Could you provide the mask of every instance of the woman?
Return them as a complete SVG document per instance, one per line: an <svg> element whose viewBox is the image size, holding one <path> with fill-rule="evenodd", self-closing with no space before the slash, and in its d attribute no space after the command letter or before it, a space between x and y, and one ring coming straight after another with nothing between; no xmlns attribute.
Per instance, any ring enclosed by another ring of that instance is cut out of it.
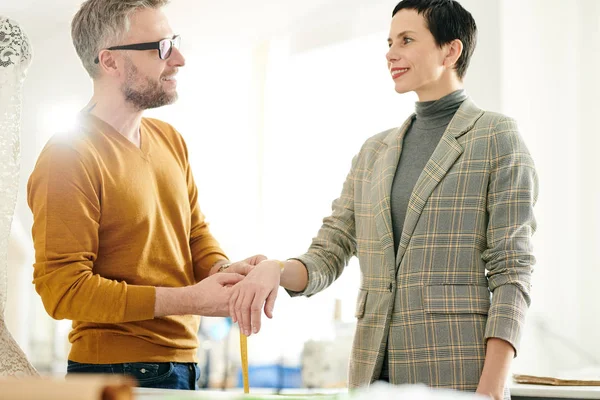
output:
<svg viewBox="0 0 600 400"><path fill-rule="evenodd" d="M265 301L265 314L270 318L279 283L294 295L311 296L327 287L340 275L351 256L358 256L362 275L356 314L358 321L350 364L350 387L364 386L382 378L394 384L417 383L482 393L498 399L511 397L504 386L512 359L516 354L526 311L530 302L530 277L534 261L530 241L535 228L533 209L537 196L537 178L532 160L513 119L479 109L463 91L463 81L476 41L476 25L470 13L455 0L403 0L395 7L390 29L387 62L397 93L417 92L416 112L402 125L369 138L355 158L341 193L306 254L286 261L268 260L259 264L243 281L235 286L230 304L232 315L247 335L260 329L260 308Z"/></svg>

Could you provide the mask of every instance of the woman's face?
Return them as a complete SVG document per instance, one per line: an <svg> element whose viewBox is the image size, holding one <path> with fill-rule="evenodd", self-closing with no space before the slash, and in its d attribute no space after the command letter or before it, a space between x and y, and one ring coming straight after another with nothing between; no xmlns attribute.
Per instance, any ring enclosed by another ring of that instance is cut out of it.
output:
<svg viewBox="0 0 600 400"><path fill-rule="evenodd" d="M446 81L451 73L456 75L455 71L451 71L453 65L446 66L449 62L450 45L445 45L440 48L428 28L425 19L416 10L404 9L395 14L392 20L388 42L389 50L386 55L388 68L395 84L395 90L399 93L416 92L421 100L436 99L443 96L447 85ZM438 96L438 92L443 93Z"/></svg>

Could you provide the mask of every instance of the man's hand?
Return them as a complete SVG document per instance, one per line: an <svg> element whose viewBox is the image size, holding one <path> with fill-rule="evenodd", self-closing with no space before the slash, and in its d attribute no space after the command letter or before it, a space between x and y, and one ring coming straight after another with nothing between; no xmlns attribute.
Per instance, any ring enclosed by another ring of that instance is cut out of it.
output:
<svg viewBox="0 0 600 400"><path fill-rule="evenodd" d="M241 330L244 335L249 336L253 333L258 333L261 326L261 313L264 304L264 311L268 318L273 318L273 310L279 287L281 275L281 262L273 260L267 260L261 262L249 272L243 281L233 287L229 304L230 314L234 323L238 322Z"/></svg>
<svg viewBox="0 0 600 400"><path fill-rule="evenodd" d="M196 310L191 314L207 316L218 316L222 317L229 316L229 303L232 292L232 287L239 282L244 279L243 275L233 273L227 274L216 274L206 278L200 282L192 286L187 287L189 298Z"/></svg>
<svg viewBox="0 0 600 400"><path fill-rule="evenodd" d="M215 274L204 279L200 282L192 286L182 287L157 287L154 314L154 318L171 315L192 315L215 316L229 316L229 302L232 291L232 286L244 279L243 275L230 273L232 274Z"/></svg>
<svg viewBox="0 0 600 400"><path fill-rule="evenodd" d="M259 254L257 255L255 255L244 260L242 261L254 266L255 266L262 262L267 260L267 258L265 255Z"/></svg>
<svg viewBox="0 0 600 400"><path fill-rule="evenodd" d="M246 276L254 269L256 265L263 261L267 259L267 257L263 255L255 255L244 260L233 263L227 268L222 272L235 273L240 274Z"/></svg>

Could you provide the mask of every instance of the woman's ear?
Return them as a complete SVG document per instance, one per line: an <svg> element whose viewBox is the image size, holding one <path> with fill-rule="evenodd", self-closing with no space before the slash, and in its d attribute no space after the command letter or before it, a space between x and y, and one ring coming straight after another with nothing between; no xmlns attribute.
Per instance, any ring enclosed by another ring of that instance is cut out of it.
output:
<svg viewBox="0 0 600 400"><path fill-rule="evenodd" d="M446 55L444 61L444 66L450 68L454 67L457 62L462 54L463 50L463 43L458 39L456 39L445 45L447 50Z"/></svg>

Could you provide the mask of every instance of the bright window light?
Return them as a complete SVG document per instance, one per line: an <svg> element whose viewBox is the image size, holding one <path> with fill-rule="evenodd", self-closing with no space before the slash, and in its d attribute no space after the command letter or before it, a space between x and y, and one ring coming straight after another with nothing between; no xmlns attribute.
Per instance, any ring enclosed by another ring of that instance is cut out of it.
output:
<svg viewBox="0 0 600 400"><path fill-rule="evenodd" d="M75 128L77 116L81 108L81 107L74 104L70 104L56 104L49 107L47 112L43 115L43 127L45 134L43 138L44 143L54 135L58 133L65 133Z"/></svg>

